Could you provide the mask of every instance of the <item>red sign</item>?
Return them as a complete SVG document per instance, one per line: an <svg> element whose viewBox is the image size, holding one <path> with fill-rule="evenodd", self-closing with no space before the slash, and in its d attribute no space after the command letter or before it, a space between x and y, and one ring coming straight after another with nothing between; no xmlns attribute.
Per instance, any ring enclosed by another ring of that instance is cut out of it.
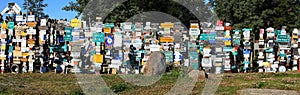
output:
<svg viewBox="0 0 300 95"><path fill-rule="evenodd" d="M223 26L224 22L222 20L218 20L220 21L217 21L217 25L219 26Z"/></svg>
<svg viewBox="0 0 300 95"><path fill-rule="evenodd" d="M260 34L264 34L264 29L260 29Z"/></svg>

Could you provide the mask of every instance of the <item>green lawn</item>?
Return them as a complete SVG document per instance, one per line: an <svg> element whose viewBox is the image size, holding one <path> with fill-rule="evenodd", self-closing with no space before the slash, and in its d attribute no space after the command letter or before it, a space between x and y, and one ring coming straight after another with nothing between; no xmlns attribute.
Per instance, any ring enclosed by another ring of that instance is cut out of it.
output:
<svg viewBox="0 0 300 95"><path fill-rule="evenodd" d="M77 78L72 74L64 75L51 73L43 74L35 73L31 74L27 73L23 74L7 74L9 73L0 75L0 88L1 94L53 94L57 95L66 94L72 94L74 95L83 94L83 92L80 88L77 82ZM259 88L287 90L294 90L300 93L300 73L296 72L291 72L287 73L267 73L269 74L261 73L234 74L224 74L222 82L221 82L216 94L221 95L233 95L237 93L237 91L246 88ZM119 76L115 75L106 75L102 76L108 86L119 94L124 95L137 95L152 94L159 95L167 93L174 85L177 79L180 74L176 71L171 72L173 73L166 74L157 82L150 86L137 86L124 82ZM205 80L198 80L193 90L192 94L201 94L203 88L205 84Z"/></svg>

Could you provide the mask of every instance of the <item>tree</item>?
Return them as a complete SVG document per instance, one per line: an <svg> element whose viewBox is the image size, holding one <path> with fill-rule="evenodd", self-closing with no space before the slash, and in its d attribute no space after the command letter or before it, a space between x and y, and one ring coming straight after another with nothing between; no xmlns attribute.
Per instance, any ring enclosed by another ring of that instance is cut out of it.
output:
<svg viewBox="0 0 300 95"><path fill-rule="evenodd" d="M66 6L62 8L63 10L70 11L75 11L79 13L79 14L83 14L82 17L84 20L88 20L88 18L94 20L96 15L97 16L104 17L104 22L123 22L132 17L143 12L156 11L157 11L172 15L178 19L187 26L189 25L189 20L193 20L199 18L200 21L208 21L211 19L212 11L208 8L206 3L202 0L194 0L190 1L182 0L130 0L120 3L117 3L116 0L112 0L109 2L105 0L78 0L75 2L69 2L69 5ZM154 17L157 15L155 14L147 14L144 18L149 18ZM116 8L112 9L111 5L112 6L116 6ZM108 12L109 12L108 16L106 16ZM165 17L160 17L163 18Z"/></svg>
<svg viewBox="0 0 300 95"><path fill-rule="evenodd" d="M210 4L213 6L214 10L217 14L220 19L226 21L224 22L229 22L233 25L234 29L241 29L247 27L253 28L255 32L252 32L253 38L255 34L256 39L258 39L259 33L259 29L262 28L274 27L276 29L281 29L282 26L287 26L289 31L293 28L296 27L300 27L300 20L298 16L295 14L299 14L300 10L300 0L241 0L210 0Z"/></svg>
<svg viewBox="0 0 300 95"><path fill-rule="evenodd" d="M27 10L27 13L31 12L38 17L41 18L45 16L47 16L43 11L45 10L43 9L49 5L47 4L46 3L45 5L44 0L24 0L24 2L23 6L24 10Z"/></svg>

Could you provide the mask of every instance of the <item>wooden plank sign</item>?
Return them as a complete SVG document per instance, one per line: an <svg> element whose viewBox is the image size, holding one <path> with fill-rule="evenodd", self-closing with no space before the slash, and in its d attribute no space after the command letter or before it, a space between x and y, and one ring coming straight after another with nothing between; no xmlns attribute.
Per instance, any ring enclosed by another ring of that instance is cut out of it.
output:
<svg viewBox="0 0 300 95"><path fill-rule="evenodd" d="M37 24L37 22L28 22L25 24L29 27L35 27Z"/></svg>
<svg viewBox="0 0 300 95"><path fill-rule="evenodd" d="M161 37L160 40L161 43L170 42L170 43L174 42L174 38L170 37Z"/></svg>

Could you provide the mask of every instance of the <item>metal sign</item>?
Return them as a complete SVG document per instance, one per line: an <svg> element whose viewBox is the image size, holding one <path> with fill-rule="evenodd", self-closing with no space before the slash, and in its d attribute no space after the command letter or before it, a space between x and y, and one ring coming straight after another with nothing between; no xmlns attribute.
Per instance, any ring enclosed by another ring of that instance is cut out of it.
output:
<svg viewBox="0 0 300 95"><path fill-rule="evenodd" d="M110 46L113 45L114 40L113 36L107 36L106 39L105 43L106 41L106 45Z"/></svg>
<svg viewBox="0 0 300 95"><path fill-rule="evenodd" d="M171 51L167 51L165 52L164 53L166 58L166 62L173 62L173 52Z"/></svg>
<svg viewBox="0 0 300 95"><path fill-rule="evenodd" d="M107 28L113 28L114 27L114 23L105 23L104 27Z"/></svg>
<svg viewBox="0 0 300 95"><path fill-rule="evenodd" d="M177 62L181 61L182 59L182 54L178 53L180 52L175 52L174 55L174 61Z"/></svg>
<svg viewBox="0 0 300 95"><path fill-rule="evenodd" d="M93 37L93 42L104 42L105 34L101 32L97 32L93 33L92 39Z"/></svg>

